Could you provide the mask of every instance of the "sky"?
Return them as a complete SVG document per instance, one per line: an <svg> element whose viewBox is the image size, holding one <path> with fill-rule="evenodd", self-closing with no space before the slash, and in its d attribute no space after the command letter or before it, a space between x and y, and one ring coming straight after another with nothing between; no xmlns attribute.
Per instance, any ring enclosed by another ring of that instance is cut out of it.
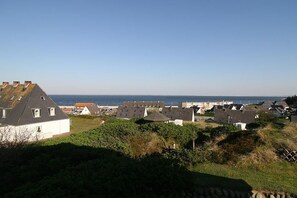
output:
<svg viewBox="0 0 297 198"><path fill-rule="evenodd" d="M297 94L297 0L291 0L144 0L107 0L103 1L97 0L34 0L0 0L0 81L31 80L49 94L130 95L186 95L209 96L288 96Z"/></svg>

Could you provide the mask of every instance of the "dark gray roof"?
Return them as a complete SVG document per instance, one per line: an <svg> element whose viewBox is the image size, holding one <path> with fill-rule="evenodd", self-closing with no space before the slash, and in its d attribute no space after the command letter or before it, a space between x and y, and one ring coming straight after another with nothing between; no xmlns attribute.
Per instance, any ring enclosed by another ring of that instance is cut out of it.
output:
<svg viewBox="0 0 297 198"><path fill-rule="evenodd" d="M99 114L99 109L97 105L95 104L91 105L86 106L90 112L90 113L94 115Z"/></svg>
<svg viewBox="0 0 297 198"><path fill-rule="evenodd" d="M273 102L269 100L270 101L266 101L262 104L263 108L268 109L273 105Z"/></svg>
<svg viewBox="0 0 297 198"><path fill-rule="evenodd" d="M184 121L194 121L194 109L192 108L178 108L166 107L162 109L162 114L163 114L171 119L171 120L180 119Z"/></svg>
<svg viewBox="0 0 297 198"><path fill-rule="evenodd" d="M119 106L119 109L118 107L116 117L119 118L143 118L145 116L146 108L144 107L133 107Z"/></svg>
<svg viewBox="0 0 297 198"><path fill-rule="evenodd" d="M161 113L157 112L155 112L151 114L144 118L144 120L156 122L163 122L171 120L166 116Z"/></svg>
<svg viewBox="0 0 297 198"><path fill-rule="evenodd" d="M251 123L255 122L256 111L242 111L238 110L222 109L215 109L214 114L214 119L216 122L223 123L233 123L240 122L247 123Z"/></svg>
<svg viewBox="0 0 297 198"><path fill-rule="evenodd" d="M64 119L69 119L50 97L36 84L31 84L25 89L25 85L20 85L15 88L11 85L8 85L0 91L1 96L0 105L0 124L14 125L14 126L30 124L51 121L59 120ZM40 117L36 118L33 117L33 109L38 109L36 108L40 109ZM50 116L49 112L49 108L55 108L55 116ZM6 109L7 115L6 113L6 118L2 118L2 113L3 113L2 109ZM11 98L14 96L13 100L7 101L7 98Z"/></svg>
<svg viewBox="0 0 297 198"><path fill-rule="evenodd" d="M140 107L155 108L164 108L164 102L158 101L126 101L128 102L123 102L123 105L121 106L132 107Z"/></svg>
<svg viewBox="0 0 297 198"><path fill-rule="evenodd" d="M289 107L287 103L284 101L276 101L274 104L274 105L281 106L284 108L288 108Z"/></svg>

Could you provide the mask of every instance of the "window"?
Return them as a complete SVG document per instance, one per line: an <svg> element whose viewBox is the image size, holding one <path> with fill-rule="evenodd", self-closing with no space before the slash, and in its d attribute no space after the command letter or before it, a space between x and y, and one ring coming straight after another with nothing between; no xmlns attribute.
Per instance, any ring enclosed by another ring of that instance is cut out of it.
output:
<svg viewBox="0 0 297 198"><path fill-rule="evenodd" d="M49 109L48 107L49 115L51 116L55 116L55 108L54 107L50 107Z"/></svg>
<svg viewBox="0 0 297 198"><path fill-rule="evenodd" d="M44 102L45 98L44 96L43 96L41 96L41 100L43 100Z"/></svg>
<svg viewBox="0 0 297 198"><path fill-rule="evenodd" d="M32 109L33 117L35 118L39 118L41 116L41 112L40 109Z"/></svg>
<svg viewBox="0 0 297 198"><path fill-rule="evenodd" d="M6 118L6 109L3 109L2 114L2 118Z"/></svg>

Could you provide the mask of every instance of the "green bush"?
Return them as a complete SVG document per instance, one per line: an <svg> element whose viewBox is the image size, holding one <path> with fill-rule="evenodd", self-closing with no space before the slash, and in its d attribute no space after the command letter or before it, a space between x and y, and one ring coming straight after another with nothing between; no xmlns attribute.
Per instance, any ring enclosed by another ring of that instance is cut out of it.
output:
<svg viewBox="0 0 297 198"><path fill-rule="evenodd" d="M270 123L275 123L277 122L277 118L272 112L260 111L259 113L259 117L256 122L257 123L262 127L268 126L266 125Z"/></svg>
<svg viewBox="0 0 297 198"><path fill-rule="evenodd" d="M190 140L191 142L193 138L197 139L197 133L199 130L196 126L192 125L188 125L180 126L172 124L160 123L147 123L149 124L140 125L139 129L142 131L151 131L156 133L162 137L167 141L171 139L172 139L182 147L184 147Z"/></svg>
<svg viewBox="0 0 297 198"><path fill-rule="evenodd" d="M219 126L215 128L210 129L210 136L211 138L215 138L216 137L224 134L228 134L232 132L238 131L238 128L233 125L222 125L224 126Z"/></svg>
<svg viewBox="0 0 297 198"><path fill-rule="evenodd" d="M254 130L259 128L260 126L260 124L258 123L250 123L246 125L246 129L249 130Z"/></svg>

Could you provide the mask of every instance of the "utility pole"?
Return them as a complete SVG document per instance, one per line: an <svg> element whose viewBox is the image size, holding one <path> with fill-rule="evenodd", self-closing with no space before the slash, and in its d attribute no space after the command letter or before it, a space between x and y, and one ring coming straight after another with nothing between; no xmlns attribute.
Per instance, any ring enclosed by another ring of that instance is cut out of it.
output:
<svg viewBox="0 0 297 198"><path fill-rule="evenodd" d="M193 131L192 136L192 146L194 152L195 150L195 135L194 137L195 130L193 129L192 133Z"/></svg>

